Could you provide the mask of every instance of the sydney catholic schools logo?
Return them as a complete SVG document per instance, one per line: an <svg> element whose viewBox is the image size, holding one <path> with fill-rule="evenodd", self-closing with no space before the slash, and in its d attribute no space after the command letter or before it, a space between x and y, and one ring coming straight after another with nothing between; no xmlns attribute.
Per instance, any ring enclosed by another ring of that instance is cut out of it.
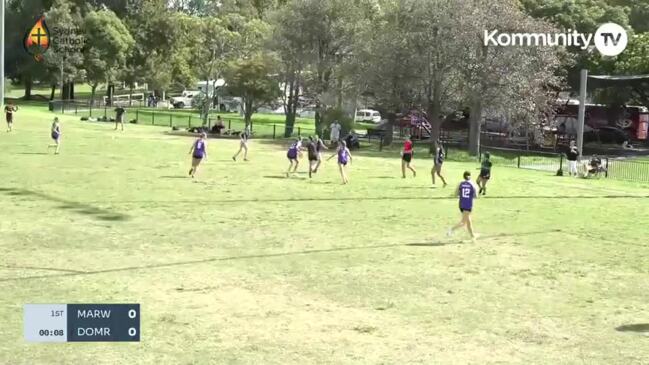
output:
<svg viewBox="0 0 649 365"><path fill-rule="evenodd" d="M25 35L23 45L25 49L37 62L41 62L45 58L43 56L50 46L50 38L49 31L46 24L44 16L41 16L32 28Z"/></svg>
<svg viewBox="0 0 649 365"><path fill-rule="evenodd" d="M593 45L604 56L616 56L622 53L626 49L628 42L628 36L626 30L618 24L612 23L607 23L600 26L594 34L585 34L570 30L564 33L501 33L497 30L490 31L484 30L484 46L521 46L525 47L534 46L560 46L569 47L574 46L584 50L592 49Z"/></svg>

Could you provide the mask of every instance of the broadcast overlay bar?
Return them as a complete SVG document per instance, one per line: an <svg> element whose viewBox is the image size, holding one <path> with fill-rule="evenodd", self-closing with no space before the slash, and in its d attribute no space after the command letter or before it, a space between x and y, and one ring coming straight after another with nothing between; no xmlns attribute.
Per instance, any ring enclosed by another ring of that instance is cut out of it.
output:
<svg viewBox="0 0 649 365"><path fill-rule="evenodd" d="M140 342L140 304L24 304L24 337L27 342Z"/></svg>

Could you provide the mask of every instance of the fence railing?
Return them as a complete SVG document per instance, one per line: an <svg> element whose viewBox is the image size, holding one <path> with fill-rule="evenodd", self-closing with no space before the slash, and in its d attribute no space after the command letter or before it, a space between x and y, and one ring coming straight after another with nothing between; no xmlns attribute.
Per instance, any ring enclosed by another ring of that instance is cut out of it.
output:
<svg viewBox="0 0 649 365"><path fill-rule="evenodd" d="M205 124L197 110L185 109L170 109L150 108L138 106L129 107L120 105L125 111L124 122L167 127L179 129L217 131L214 127L217 123L217 114L215 110L207 119ZM71 114L81 117L90 118L106 121L113 121L116 117L115 106L106 105L98 101L94 103L74 101L59 101L50 103L50 110L56 113ZM261 123L252 121L251 131L256 138L285 138L285 124ZM224 127L218 129L218 133L226 135L235 134L244 130L245 126L245 120L225 117L222 121ZM316 128L299 125L295 125L289 137L312 135L316 133Z"/></svg>
<svg viewBox="0 0 649 365"><path fill-rule="evenodd" d="M614 158L609 157L605 159L605 170L606 168L605 176L612 179L645 182L649 182L649 161L642 161L630 159Z"/></svg>
<svg viewBox="0 0 649 365"><path fill-rule="evenodd" d="M563 154L547 152L522 150L504 148L488 147L480 147L481 157L488 152L491 160L496 166L514 167L518 168L553 172L558 173L563 170L564 156Z"/></svg>

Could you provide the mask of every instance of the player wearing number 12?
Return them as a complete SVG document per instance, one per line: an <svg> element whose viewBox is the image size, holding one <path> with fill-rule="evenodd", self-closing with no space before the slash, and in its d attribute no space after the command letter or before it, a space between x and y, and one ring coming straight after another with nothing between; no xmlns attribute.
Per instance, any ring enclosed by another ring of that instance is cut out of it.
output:
<svg viewBox="0 0 649 365"><path fill-rule="evenodd" d="M479 194L476 194L476 188L471 181L471 175L469 171L465 171L463 175L464 181L460 183L455 194L459 197L459 208L462 215L461 221L456 225L448 230L448 236L451 236L455 230L466 225L467 229L474 241L477 238L473 230L471 218L471 214L473 207L473 200L477 198Z"/></svg>

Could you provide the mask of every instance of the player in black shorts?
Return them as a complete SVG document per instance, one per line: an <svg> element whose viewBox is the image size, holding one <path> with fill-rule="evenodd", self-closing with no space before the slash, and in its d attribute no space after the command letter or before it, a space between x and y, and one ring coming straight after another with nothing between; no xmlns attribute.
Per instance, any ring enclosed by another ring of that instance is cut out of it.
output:
<svg viewBox="0 0 649 365"><path fill-rule="evenodd" d="M316 171L318 165L319 159L317 144L317 140L309 136L309 141L306 146L308 154L309 166L309 178L311 178L313 173Z"/></svg>
<svg viewBox="0 0 649 365"><path fill-rule="evenodd" d="M492 163L490 160L490 156L489 152L484 152L484 158L481 164L480 170L480 174L478 177L476 182L480 189L478 194L486 195L486 185L489 180L491 175L491 171Z"/></svg>

